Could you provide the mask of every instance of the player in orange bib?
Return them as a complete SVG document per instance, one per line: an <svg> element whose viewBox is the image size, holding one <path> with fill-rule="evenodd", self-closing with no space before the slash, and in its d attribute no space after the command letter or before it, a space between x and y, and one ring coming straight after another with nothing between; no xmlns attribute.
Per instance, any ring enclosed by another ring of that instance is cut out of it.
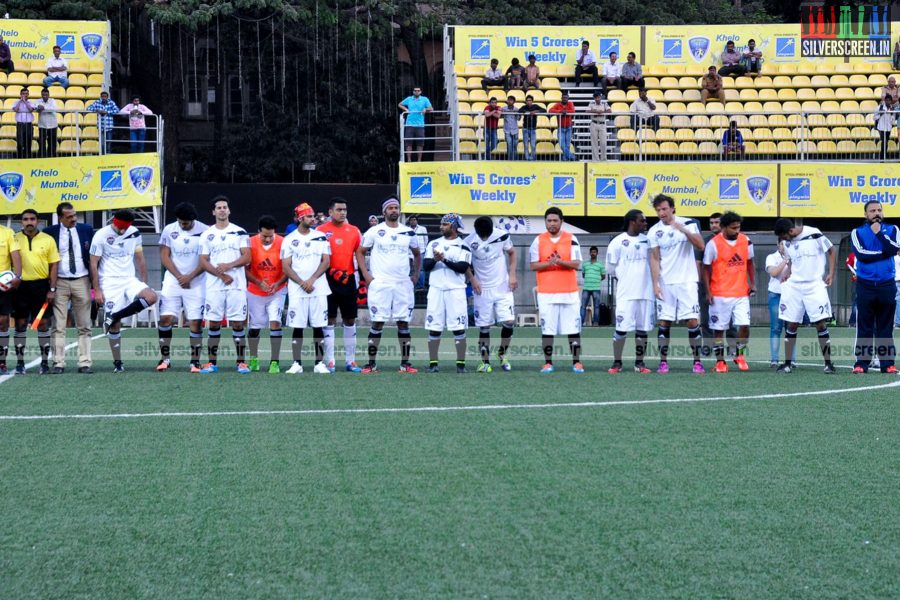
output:
<svg viewBox="0 0 900 600"><path fill-rule="evenodd" d="M283 334L281 321L285 303L287 278L282 269L281 252L283 237L275 233L277 222L272 216L266 215L258 220L258 234L250 238L251 262L245 269L248 282L249 342L250 357L249 364L250 371L259 371L258 349L261 330L268 326L270 331L271 356L268 370L270 374L280 373L280 351Z"/></svg>
<svg viewBox="0 0 900 600"><path fill-rule="evenodd" d="M317 231L325 234L331 248L330 266L325 275L332 293L328 297L328 324L324 327L325 355L325 364L333 373L335 369L335 327L338 311L341 313L345 356L345 371L358 373L362 370L355 362L357 339L356 319L358 310L357 297L357 262L361 269L365 269L365 262L361 249L361 232L347 221L348 209L347 200L338 196L331 200L328 211L331 220L317 227Z"/></svg>
<svg viewBox="0 0 900 600"><path fill-rule="evenodd" d="M749 336L750 316L749 296L755 292L755 276L753 244L747 236L740 232L742 219L737 213L729 211L723 214L720 219L721 232L712 238L706 245L703 258L703 280L710 306L708 328L714 332L715 339L716 373L728 373L728 366L725 360L724 333L732 323L737 329L737 349L734 361L741 371L748 371L749 367L744 356Z"/></svg>

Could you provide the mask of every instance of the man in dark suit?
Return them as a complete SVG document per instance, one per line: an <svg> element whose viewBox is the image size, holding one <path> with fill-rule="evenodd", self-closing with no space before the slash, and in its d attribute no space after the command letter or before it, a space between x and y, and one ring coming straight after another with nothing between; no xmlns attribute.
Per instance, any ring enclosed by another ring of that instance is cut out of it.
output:
<svg viewBox="0 0 900 600"><path fill-rule="evenodd" d="M53 237L57 244L60 257L56 294L54 302L53 358L54 364L51 374L63 374L65 367L65 345L68 308L70 301L78 333L78 373L92 374L91 343L91 307L90 246L95 230L89 225L77 222L77 214L73 205L67 202L61 202L56 208L59 224L48 227L43 231Z"/></svg>

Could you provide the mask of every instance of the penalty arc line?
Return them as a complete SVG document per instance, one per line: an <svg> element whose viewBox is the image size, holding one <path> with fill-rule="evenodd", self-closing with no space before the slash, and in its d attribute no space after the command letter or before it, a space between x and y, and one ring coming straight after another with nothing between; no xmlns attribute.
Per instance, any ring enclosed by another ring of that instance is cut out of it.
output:
<svg viewBox="0 0 900 600"><path fill-rule="evenodd" d="M0 421L96 420L111 420L186 417L291 416L396 413L436 413L568 408L592 408L613 406L664 404L681 404L724 401L736 401L759 400L833 395L886 389L900 386L900 380L891 383L850 388L783 393L775 393L744 396L724 396L700 398L671 398L640 400L624 400L526 404L402 407L323 409L228 411L192 412L117 413L105 414L8 415L0 415Z"/></svg>

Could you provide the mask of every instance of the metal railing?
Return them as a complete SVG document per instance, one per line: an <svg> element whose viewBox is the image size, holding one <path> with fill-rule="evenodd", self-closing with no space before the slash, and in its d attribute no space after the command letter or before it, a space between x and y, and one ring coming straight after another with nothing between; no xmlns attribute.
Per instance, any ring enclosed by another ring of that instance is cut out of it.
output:
<svg viewBox="0 0 900 600"><path fill-rule="evenodd" d="M810 111L791 113L717 113L709 114L664 112L649 118L640 118L630 113L608 113L604 123L593 123L593 116L582 109L572 115L573 122L568 131L559 127L559 114L546 112L531 113L537 118L537 126L531 134L522 127L523 115L517 117L516 151L511 153L503 127L504 117L500 118L497 129L487 129L483 112L460 112L451 105L449 124L425 123L425 138L414 142L430 149L422 152L422 159L431 159L438 154L450 153L454 160L625 161L714 161L729 160L752 161L896 161L900 152L900 137L896 124L887 136L876 129L874 113L829 111ZM742 146L725 147L723 137L731 121L735 121L743 140ZM406 146L404 115L400 117L401 146ZM409 160L404 153L400 161ZM569 137L568 152L564 148ZM559 141L563 131L563 146Z"/></svg>

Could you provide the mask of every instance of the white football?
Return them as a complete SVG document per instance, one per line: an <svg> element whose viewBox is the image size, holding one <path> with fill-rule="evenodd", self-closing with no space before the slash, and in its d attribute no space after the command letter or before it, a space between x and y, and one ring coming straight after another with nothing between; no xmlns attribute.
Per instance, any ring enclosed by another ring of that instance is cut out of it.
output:
<svg viewBox="0 0 900 600"><path fill-rule="evenodd" d="M17 278L14 272L10 270L0 272L0 291L5 292L9 291L13 283Z"/></svg>

